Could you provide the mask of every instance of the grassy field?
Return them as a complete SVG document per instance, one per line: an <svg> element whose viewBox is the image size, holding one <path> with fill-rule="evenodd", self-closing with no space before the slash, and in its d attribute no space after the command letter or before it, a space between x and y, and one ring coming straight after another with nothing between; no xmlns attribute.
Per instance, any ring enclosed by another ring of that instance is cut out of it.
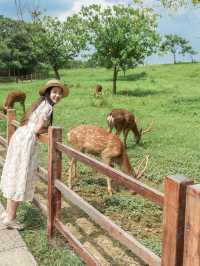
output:
<svg viewBox="0 0 200 266"><path fill-rule="evenodd" d="M120 72L117 87L118 94L112 97L112 72L103 68L66 70L60 71L62 80L70 85L70 95L55 107L54 116L54 124L63 128L63 141L67 143L66 136L68 129L82 123L93 124L106 128L106 114L114 108L125 108L134 113L140 126L145 128L152 120L154 125L152 132L146 134L140 144L136 146L133 136L129 134L127 151L133 166L146 154L150 155L149 165L145 175L141 180L145 183L162 191L164 176L177 174L186 175L196 182L200 182L199 147L200 136L199 132L200 124L200 115L198 111L200 103L200 96L199 87L200 77L199 72L200 64L179 64L175 65L156 65L141 67L127 72L125 77ZM121 188L111 197L107 196L105 179L101 177L92 178L92 171L79 163L79 174L83 177L76 182L75 190L103 213L109 216L124 229L128 231L148 247L159 255L161 249L160 244L162 216L161 209L137 196L133 196ZM69 254L62 239L58 237L58 243L53 248L49 248L45 239L45 223L41 216L35 208L25 204L21 208L19 212L20 219L25 216L27 211L35 213L38 220L30 229L23 232L24 237L34 255L38 258L40 265L47 265L50 258L54 260L54 265L82 265L77 257ZM8 91L14 89L21 89L27 93L26 107L36 99L38 94L38 88L44 84L44 80L31 82L17 83L0 83L0 100L1 102ZM103 86L104 93L102 97L96 98L92 95L92 90L97 83ZM41 163L46 165L46 147L42 146ZM18 121L21 115L21 106L16 105ZM65 157L63 165L63 173L67 171L67 160ZM39 234L39 244L35 245L35 234ZM5 126L1 121L0 129L2 133ZM67 182L67 177L63 174L63 179ZM30 220L30 224L35 221ZM68 259L69 264L65 264Z"/></svg>

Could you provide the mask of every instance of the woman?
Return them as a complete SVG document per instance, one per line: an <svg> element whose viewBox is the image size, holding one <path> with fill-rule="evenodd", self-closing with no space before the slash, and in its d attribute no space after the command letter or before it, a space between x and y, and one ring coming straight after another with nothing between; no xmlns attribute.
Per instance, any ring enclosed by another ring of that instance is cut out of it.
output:
<svg viewBox="0 0 200 266"><path fill-rule="evenodd" d="M38 135L43 132L45 128L47 128L49 124L52 124L53 112L53 106L57 103L64 97L68 96L68 88L66 87L57 80L51 80L46 83L46 85L40 89L39 93L41 97L36 101L24 115L21 122L21 126L16 130L11 139L8 148L5 162L2 173L0 187L5 198L7 198L7 207L5 212L0 217L0 228L22 229L22 225L16 221L16 213L19 202L24 201L32 201L34 194L36 179L37 160L36 143Z"/></svg>

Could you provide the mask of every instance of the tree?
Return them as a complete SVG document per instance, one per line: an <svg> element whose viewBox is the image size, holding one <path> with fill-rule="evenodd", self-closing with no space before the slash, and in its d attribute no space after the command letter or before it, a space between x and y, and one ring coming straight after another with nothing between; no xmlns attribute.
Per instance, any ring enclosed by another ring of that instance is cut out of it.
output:
<svg viewBox="0 0 200 266"><path fill-rule="evenodd" d="M35 55L33 49L33 44L31 36L31 23L26 23L22 21L14 20L0 16L0 29L1 27L0 36L0 52L1 70L6 71L10 77L11 73L13 75L18 74L18 75L32 72L37 65L38 64L38 60Z"/></svg>
<svg viewBox="0 0 200 266"><path fill-rule="evenodd" d="M161 0L161 2L164 7L176 9L180 7L185 6L191 4L196 5L200 4L200 0Z"/></svg>
<svg viewBox="0 0 200 266"><path fill-rule="evenodd" d="M77 55L78 55L79 51L85 47L86 39L84 34L80 34L81 22L75 14L74 16L68 17L65 22L58 21L58 18L54 17L45 16L38 19L34 18L34 24L37 30L37 33L35 33L34 38L35 46L40 57L42 62L47 61L52 67L54 71L56 78L60 80L59 69L65 65Z"/></svg>
<svg viewBox="0 0 200 266"><path fill-rule="evenodd" d="M194 55L197 55L199 53L197 51L193 50L192 46L190 45L185 45L187 46L183 47L182 52L183 55L187 54L190 55L191 61L193 64L194 62Z"/></svg>
<svg viewBox="0 0 200 266"><path fill-rule="evenodd" d="M131 6L116 5L104 8L98 5L92 5L87 7L83 7L78 15L83 19L83 25L85 25L88 36L88 44L94 46L95 50L93 57L101 65L113 69L113 94L116 94L116 83L119 70L125 71L126 69L134 67L144 62L145 57L150 55L155 52L159 37L156 31L157 24L156 20L157 16L152 9L144 8L145 7L135 8Z"/></svg>
<svg viewBox="0 0 200 266"><path fill-rule="evenodd" d="M183 50L189 45L188 41L181 37L175 34L168 34L170 35L165 35L164 40L161 44L161 46L160 50L163 52L171 52L173 55L174 64L178 63L177 62L176 57L177 53L182 54L183 54Z"/></svg>

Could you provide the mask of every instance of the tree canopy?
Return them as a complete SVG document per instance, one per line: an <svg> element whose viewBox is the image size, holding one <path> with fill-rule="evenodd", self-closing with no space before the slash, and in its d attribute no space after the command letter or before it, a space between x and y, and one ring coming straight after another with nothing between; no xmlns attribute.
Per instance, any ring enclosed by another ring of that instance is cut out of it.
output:
<svg viewBox="0 0 200 266"><path fill-rule="evenodd" d="M192 49L192 48L188 41L180 36L179 36L176 34L168 34L170 35L165 35L163 42L161 44L161 51L166 52L171 52L173 56L174 64L178 63L177 62L177 58L176 60L177 53L182 54L190 53Z"/></svg>
<svg viewBox="0 0 200 266"><path fill-rule="evenodd" d="M80 12L79 15L82 19L88 35L88 44L94 47L95 49L93 56L100 65L113 69L113 93L116 94L116 83L119 70L123 70L124 71L129 68L132 68L144 62L145 57L150 55L157 50L156 49L159 40L159 36L156 32L157 22L156 23L157 14L154 13L152 9L142 7L138 8L130 6L116 5L104 8L99 5L90 5L92 6L83 7Z"/></svg>

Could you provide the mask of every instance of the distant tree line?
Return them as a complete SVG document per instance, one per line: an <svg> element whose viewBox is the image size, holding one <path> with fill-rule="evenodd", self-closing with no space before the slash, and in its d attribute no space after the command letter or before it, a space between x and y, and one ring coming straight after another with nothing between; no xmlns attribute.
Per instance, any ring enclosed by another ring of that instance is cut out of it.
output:
<svg viewBox="0 0 200 266"><path fill-rule="evenodd" d="M92 5L82 8L80 12L68 17L62 22L56 17L45 16L38 10L32 10L32 18L30 22L24 21L22 19L14 20L0 15L0 73L6 73L10 76L24 75L39 71L39 72L53 70L57 79L60 79L59 70L64 67L70 68L75 67L92 67L103 66L113 70L113 93L116 94L117 88L117 80L119 71L125 72L128 68L133 68L140 64L143 64L146 57L158 52L162 50L162 53L171 52L174 57L174 61L176 64L176 54L178 53L195 55L195 52L187 41L176 35L167 35L163 38L157 32L157 19L158 15L151 9L138 4L138 7L132 6L116 5L104 8L99 5ZM82 61L80 55L85 53L89 55Z"/></svg>

